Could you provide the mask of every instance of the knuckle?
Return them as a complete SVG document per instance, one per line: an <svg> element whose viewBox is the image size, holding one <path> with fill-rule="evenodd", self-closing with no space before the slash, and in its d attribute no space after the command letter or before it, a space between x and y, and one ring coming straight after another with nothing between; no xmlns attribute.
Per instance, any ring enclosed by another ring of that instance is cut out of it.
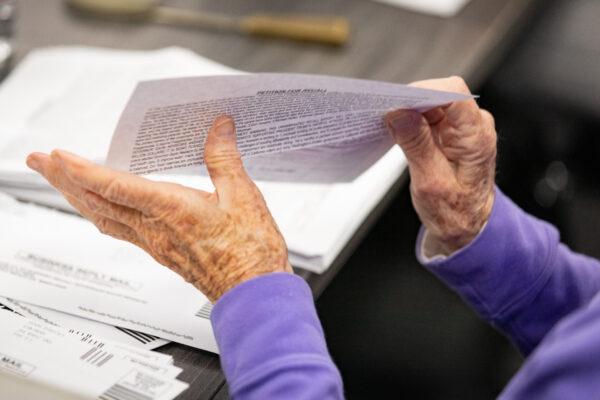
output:
<svg viewBox="0 0 600 400"><path fill-rule="evenodd" d="M100 207L100 205L96 197L91 193L85 193L83 197L83 201L85 205L90 211L95 212L99 211Z"/></svg>
<svg viewBox="0 0 600 400"><path fill-rule="evenodd" d="M197 223L197 218L182 206L182 200L174 194L167 194L162 200L161 206L155 206L150 214L135 213L130 217L132 225L138 227L147 227L153 229L161 229L166 226L175 229L183 229L191 226L193 224L186 223L186 219Z"/></svg>
<svg viewBox="0 0 600 400"><path fill-rule="evenodd" d="M205 161L207 165L218 166L232 166L237 167L241 166L241 156L238 150L225 150L222 151L211 153L205 155Z"/></svg>
<svg viewBox="0 0 600 400"><path fill-rule="evenodd" d="M219 178L223 177L231 179L245 178L247 174L240 159L230 158L223 158L207 162L207 166L211 175L211 176Z"/></svg>
<svg viewBox="0 0 600 400"><path fill-rule="evenodd" d="M469 92L469 90L468 86L466 82L463 78L459 76L454 75L448 78L452 85L457 89L463 92Z"/></svg>
<svg viewBox="0 0 600 400"><path fill-rule="evenodd" d="M493 129L495 129L495 120L492 114L488 111L484 109L481 109L480 112L482 116L483 121L489 126Z"/></svg>
<svg viewBox="0 0 600 400"><path fill-rule="evenodd" d="M427 147L428 142L431 138L428 133L420 129L417 133L409 135L398 135L397 141L401 148L407 153L413 155L424 156L423 152Z"/></svg>
<svg viewBox="0 0 600 400"><path fill-rule="evenodd" d="M455 75L453 75L448 78L452 83L459 85L460 84L464 84L464 80L461 76Z"/></svg>
<svg viewBox="0 0 600 400"><path fill-rule="evenodd" d="M460 126L464 126L468 129L473 129L480 130L482 126L482 116L478 109L474 110L468 109L460 114Z"/></svg>
<svg viewBox="0 0 600 400"><path fill-rule="evenodd" d="M495 149L497 144L497 139L495 130L489 129L485 129L483 135L481 135L481 144L483 149Z"/></svg>
<svg viewBox="0 0 600 400"><path fill-rule="evenodd" d="M164 219L170 216L176 215L184 208L185 200L180 194L174 191L171 191L164 194L161 199L160 206L154 207L158 210L157 214L161 215L161 218Z"/></svg>
<svg viewBox="0 0 600 400"><path fill-rule="evenodd" d="M419 199L430 199L441 198L446 197L447 191L441 180L435 178L428 178L422 179L415 181L411 181L411 191L414 196Z"/></svg>
<svg viewBox="0 0 600 400"><path fill-rule="evenodd" d="M480 137L480 147L485 154L493 156L496 154L497 146L497 134L495 128L491 125L487 124L482 130ZM487 116L483 118L488 118Z"/></svg>
<svg viewBox="0 0 600 400"><path fill-rule="evenodd" d="M197 189L192 189L181 184L168 182L161 182L156 194L150 197L146 196L147 201L152 206L148 207L150 212L155 211L158 213L169 212L175 212L179 210L188 203L190 197L190 193L195 193Z"/></svg>
<svg viewBox="0 0 600 400"><path fill-rule="evenodd" d="M103 197L111 199L117 199L121 198L124 188L124 186L121 181L117 178L113 176L108 182L102 191Z"/></svg>
<svg viewBox="0 0 600 400"><path fill-rule="evenodd" d="M134 228L138 228L140 226L139 215L137 212L124 208L124 207L112 205L110 213L115 217L113 218Z"/></svg>
<svg viewBox="0 0 600 400"><path fill-rule="evenodd" d="M222 114L216 117L213 123L213 127L215 127L224 123L229 122L234 122L233 118L229 115L227 114Z"/></svg>

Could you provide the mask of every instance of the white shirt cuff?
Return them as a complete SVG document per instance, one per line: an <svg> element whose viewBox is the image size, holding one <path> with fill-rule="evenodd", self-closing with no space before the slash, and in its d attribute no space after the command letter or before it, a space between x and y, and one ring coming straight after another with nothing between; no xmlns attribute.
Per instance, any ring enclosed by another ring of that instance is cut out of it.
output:
<svg viewBox="0 0 600 400"><path fill-rule="evenodd" d="M430 263L434 261L438 261L443 260L451 256L462 249L458 249L450 254L446 254L440 246L438 242L430 238L429 231L425 229L419 250L419 258L426 263ZM476 236L471 242L475 240L481 233L485 229L487 221L482 227ZM468 247L470 243L469 243L462 248Z"/></svg>

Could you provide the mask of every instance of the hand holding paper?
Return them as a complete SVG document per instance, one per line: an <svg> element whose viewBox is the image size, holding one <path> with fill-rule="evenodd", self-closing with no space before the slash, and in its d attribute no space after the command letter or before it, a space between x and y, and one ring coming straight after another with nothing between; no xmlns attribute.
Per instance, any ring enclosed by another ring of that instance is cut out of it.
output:
<svg viewBox="0 0 600 400"><path fill-rule="evenodd" d="M274 272L291 272L285 243L270 214L260 192L246 174L236 147L235 126L229 117L221 117L216 120L207 137L205 149L205 161L216 191L210 193L170 183L154 182L127 173L112 171L65 152L56 151L50 156L36 152L28 158L28 165L43 175L49 182L63 193L69 202L104 233L133 243L142 248L162 264L172 269L203 292L211 301L215 301L229 289L244 281L259 275Z"/></svg>
<svg viewBox="0 0 600 400"><path fill-rule="evenodd" d="M383 115L392 108L405 108L423 111L473 96L378 82L303 75L262 74L156 81L142 84L129 102L113 138L108 163L109 167L131 171L131 162L144 169L165 171L185 164L193 173L186 176L165 175L159 179L184 184L157 182L96 165L63 151L32 155L28 163L43 174L87 217L109 234L133 242L197 286L193 288L170 271L147 259L142 252L96 235L87 223L73 217L57 215L22 205L7 215L3 235L7 266L0 284L4 296L169 339L211 351L217 351L208 318L211 303L196 288L204 291L213 301L230 287L254 275L276 271L290 271L285 245L258 190L246 175L238 155L264 154L270 162L259 166L286 179L294 177L307 164L313 176L320 175L335 183L349 170L364 171L353 183L326 185L260 183L286 232L286 240L302 249L307 264L326 268L367 214L404 169L405 158L398 149L388 150L393 142L385 129ZM216 114L230 111L236 116L237 132L230 139L218 138L216 126L205 137ZM208 167L216 192L205 178L197 176L201 163ZM46 228L31 232L25 224L32 222ZM41 274L51 274L51 282L36 277ZM82 276L73 273L73 265L85 272ZM268 103L272 112L255 106ZM256 146L256 137L268 147ZM63 251L65 243L72 246L69 252ZM65 228L57 232L54 227L63 224ZM251 164L258 158L249 158L244 162ZM44 248L41 255L31 249ZM163 108L176 107L167 114Z"/></svg>
<svg viewBox="0 0 600 400"><path fill-rule="evenodd" d="M428 237L435 241L438 252L448 255L470 243L485 224L491 212L494 201L494 181L496 153L496 134L494 120L490 113L479 108L473 98L465 101L453 103L445 107L432 109L422 115L408 110L399 110L387 116L388 126L397 143L401 146L408 160L411 179L411 193L414 206L428 232ZM454 77L418 82L413 85L420 87L441 89L470 94L469 89L461 78Z"/></svg>
<svg viewBox="0 0 600 400"><path fill-rule="evenodd" d="M55 151L50 156L35 152L28 159L28 164L64 194L68 201L104 233L135 244L193 284L213 302L231 288L250 278L271 272L291 272L286 245L259 191L242 166L241 156L282 153L309 147L333 145L333 154L345 154L347 164L362 167L347 149L358 147L374 154L387 150L391 144L383 128L382 112L398 106L423 111L452 101L468 99L471 95L443 92L386 83L317 76L268 74L166 80L143 83L138 87L121 118L109 151L108 164L117 168L127 166L130 172L142 173L200 166L204 161L216 190L212 193L164 182L153 182L140 177L98 166L65 152ZM206 137L203 132L208 117L224 110L232 113L243 122L239 139L230 118L218 118ZM201 143L205 143L204 160L197 159ZM322 173L335 179L336 173L325 169Z"/></svg>

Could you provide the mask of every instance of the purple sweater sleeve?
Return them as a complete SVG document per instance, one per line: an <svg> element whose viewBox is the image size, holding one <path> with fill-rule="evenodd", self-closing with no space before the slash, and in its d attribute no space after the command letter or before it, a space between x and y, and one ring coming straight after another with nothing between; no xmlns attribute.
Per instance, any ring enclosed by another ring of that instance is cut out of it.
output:
<svg viewBox="0 0 600 400"><path fill-rule="evenodd" d="M470 245L444 259L425 262L417 250L418 257L426 267L456 291L485 319L507 334L524 354L529 354L560 319L589 302L600 289L600 264L597 260L572 252L559 242L559 234L554 227L525 213L497 188L494 207L486 227ZM417 249L421 247L423 229L417 241Z"/></svg>
<svg viewBox="0 0 600 400"><path fill-rule="evenodd" d="M600 299L597 295L588 305L572 313L557 323L526 361L522 368L509 384L501 395L499 399L530 399L534 400L541 399L597 399L600 392L600 334Z"/></svg>
<svg viewBox="0 0 600 400"><path fill-rule="evenodd" d="M211 319L221 356L221 364L228 382L230 395L235 399L343 399L343 387L340 375L328 352L323 333L314 305L311 291L303 279L295 275L283 273L275 273L255 278L238 285L220 298L213 308Z"/></svg>

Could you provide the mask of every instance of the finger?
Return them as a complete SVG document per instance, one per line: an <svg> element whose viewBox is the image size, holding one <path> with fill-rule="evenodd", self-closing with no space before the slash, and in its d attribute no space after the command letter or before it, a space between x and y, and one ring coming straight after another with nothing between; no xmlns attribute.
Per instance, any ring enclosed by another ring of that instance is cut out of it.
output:
<svg viewBox="0 0 600 400"><path fill-rule="evenodd" d="M128 226L119 222L100 215L90 210L77 198L68 194L64 197L83 217L87 219L95 225L101 233L111 236L117 239L130 242L146 250L145 246L135 230Z"/></svg>
<svg viewBox="0 0 600 400"><path fill-rule="evenodd" d="M43 175L47 164L51 160L47 154L39 152L34 152L29 154L26 160L27 166L33 170Z"/></svg>
<svg viewBox="0 0 600 400"><path fill-rule="evenodd" d="M479 155L483 149L480 146L481 135L484 133L485 123L482 116L481 110L477 107L473 108L463 102L459 102L451 105L445 112L445 117L436 124L432 126L433 133L440 145L440 149L449 160L454 162L465 161L471 157Z"/></svg>
<svg viewBox="0 0 600 400"><path fill-rule="evenodd" d="M127 225L137 230L141 225L141 214L139 211L117 204L111 202L94 193L82 188L71 181L62 168L47 155L39 153L34 153L28 159L28 163L36 164L37 167L48 181L66 197L77 199L78 204L85 205L87 210Z"/></svg>
<svg viewBox="0 0 600 400"><path fill-rule="evenodd" d="M171 263L152 252L143 239L135 230L128 226L119 222L95 213L90 210L81 202L76 198L66 194L65 197L70 204L85 218L94 224L100 232L116 239L126 241L135 245L153 257L160 263L171 268Z"/></svg>
<svg viewBox="0 0 600 400"><path fill-rule="evenodd" d="M465 94L468 95L472 95L466 83L463 78L456 76L451 76L451 77L423 80L410 83L409 86L425 89L445 91Z"/></svg>
<svg viewBox="0 0 600 400"><path fill-rule="evenodd" d="M494 166L496 158L497 146L497 137L494 120L491 114L485 110L481 110L481 124L477 134L467 139L468 146L471 150L467 157L463 156L461 162L462 167L458 171L462 180L471 184L484 183L484 179L492 175L492 182L495 170Z"/></svg>
<svg viewBox="0 0 600 400"><path fill-rule="evenodd" d="M68 152L60 150L56 150L51 153L51 157L63 169L67 176L73 183L102 197L114 203L138 210L145 214L151 215L155 208L165 200L165 193L174 194L170 191L165 189L165 184L158 182L154 182L132 174L113 170L93 163Z"/></svg>
<svg viewBox="0 0 600 400"><path fill-rule="evenodd" d="M444 124L437 124L440 125L446 125L457 128L464 127L470 127L477 126L481 121L480 110L476 103L462 101L460 102L456 102L449 106L445 111L445 119L443 120Z"/></svg>
<svg viewBox="0 0 600 400"><path fill-rule="evenodd" d="M427 121L419 112L400 109L386 115L386 123L390 132L397 144L401 147L405 154L411 167L416 167L422 170L426 170L430 168L434 158L435 154L438 150L435 144L431 129Z"/></svg>
<svg viewBox="0 0 600 400"><path fill-rule="evenodd" d="M64 194L69 194L76 197L82 196L85 191L83 188L72 183L57 163L53 161L51 157L42 153L31 153L27 159L27 165L42 175L51 185Z"/></svg>
<svg viewBox="0 0 600 400"><path fill-rule="evenodd" d="M437 79L424 80L411 83L410 86L426 89L436 90L472 95L472 94L467 84L462 77L455 76ZM455 104L463 104L477 108L477 104L474 98L462 101L453 103L445 108L449 108Z"/></svg>
<svg viewBox="0 0 600 400"><path fill-rule="evenodd" d="M142 229L143 221L143 216L141 212L137 210L111 202L93 192L88 191L79 197L80 202L89 210L94 213L113 220L128 226L134 229L138 230Z"/></svg>
<svg viewBox="0 0 600 400"><path fill-rule="evenodd" d="M234 122L230 117L222 116L216 119L207 136L205 146L204 157L207 168L212 181L216 189L220 202L230 203L237 192L253 186L252 182L245 171L240 154L237 148L235 127Z"/></svg>
<svg viewBox="0 0 600 400"><path fill-rule="evenodd" d="M442 107L443 113L432 110L426 117L430 123L439 142L443 144L442 148L446 156L451 160L459 159L465 151L464 146L469 143L463 135L464 131L463 127L472 127L479 126L482 122L482 117L479 107L474 99L469 99L464 101L454 102L447 106ZM454 77L421 81L410 84L416 87L449 91L470 95L471 93L465 81L461 77L452 76Z"/></svg>
<svg viewBox="0 0 600 400"><path fill-rule="evenodd" d="M496 126L495 124L495 120L491 113L484 109L480 110L482 118L487 127L495 131Z"/></svg>
<svg viewBox="0 0 600 400"><path fill-rule="evenodd" d="M436 125L440 123L446 116L445 109L441 107L437 107L435 108L425 112L422 114L423 116L427 121L429 125Z"/></svg>

